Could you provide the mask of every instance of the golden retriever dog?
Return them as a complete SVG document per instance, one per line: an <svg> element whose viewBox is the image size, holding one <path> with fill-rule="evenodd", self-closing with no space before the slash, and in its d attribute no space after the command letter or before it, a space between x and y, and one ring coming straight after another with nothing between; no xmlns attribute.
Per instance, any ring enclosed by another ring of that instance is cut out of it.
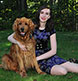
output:
<svg viewBox="0 0 78 81"><path fill-rule="evenodd" d="M14 35L14 39L15 39L20 43L23 45L25 45L26 51L24 51L16 44L12 44L10 51L10 53L9 54L5 54L2 58L2 64L0 66L7 70L12 70L18 73L23 77L27 75L26 72L26 70L30 68L34 68L35 66L36 71L40 74L45 74L45 73L41 71L37 62L35 52L35 43L36 43L33 36L32 35L32 31L34 30L35 26L31 19L30 19L23 17L21 18L17 18L15 21L13 25L13 29L15 33Z"/></svg>

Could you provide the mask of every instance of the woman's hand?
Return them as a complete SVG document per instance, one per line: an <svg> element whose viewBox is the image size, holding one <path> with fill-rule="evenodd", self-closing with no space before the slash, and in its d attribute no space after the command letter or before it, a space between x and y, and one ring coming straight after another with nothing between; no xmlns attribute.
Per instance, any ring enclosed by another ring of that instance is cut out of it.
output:
<svg viewBox="0 0 78 81"><path fill-rule="evenodd" d="M28 50L27 49L26 50L25 45L20 44L22 43L17 42L17 45L24 51Z"/></svg>
<svg viewBox="0 0 78 81"><path fill-rule="evenodd" d="M36 60L39 61L40 60L37 55Z"/></svg>

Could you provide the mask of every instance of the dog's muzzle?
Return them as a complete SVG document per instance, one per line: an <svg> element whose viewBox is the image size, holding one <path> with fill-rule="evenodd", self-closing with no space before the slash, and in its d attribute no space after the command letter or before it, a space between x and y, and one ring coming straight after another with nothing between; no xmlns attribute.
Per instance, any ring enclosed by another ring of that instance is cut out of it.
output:
<svg viewBox="0 0 78 81"><path fill-rule="evenodd" d="M24 37L26 34L26 32L24 32L24 28L23 26L20 30L20 35Z"/></svg>
<svg viewBox="0 0 78 81"><path fill-rule="evenodd" d="M24 27L23 27L20 29L22 33L23 31L24 33Z"/></svg>

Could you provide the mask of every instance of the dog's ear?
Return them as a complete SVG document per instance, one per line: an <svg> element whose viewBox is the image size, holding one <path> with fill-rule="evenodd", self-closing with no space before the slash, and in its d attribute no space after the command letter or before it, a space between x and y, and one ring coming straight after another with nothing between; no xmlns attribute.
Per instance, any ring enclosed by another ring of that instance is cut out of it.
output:
<svg viewBox="0 0 78 81"><path fill-rule="evenodd" d="M29 25L31 30L34 30L35 26L36 26L30 18L29 21Z"/></svg>
<svg viewBox="0 0 78 81"><path fill-rule="evenodd" d="M13 26L13 30L16 31L18 26L19 20L21 19L17 18L16 19L14 22Z"/></svg>

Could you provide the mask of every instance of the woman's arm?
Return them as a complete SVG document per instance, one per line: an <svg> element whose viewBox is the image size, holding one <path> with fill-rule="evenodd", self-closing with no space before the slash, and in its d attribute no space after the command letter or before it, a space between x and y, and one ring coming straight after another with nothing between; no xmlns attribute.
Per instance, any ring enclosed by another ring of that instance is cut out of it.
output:
<svg viewBox="0 0 78 81"><path fill-rule="evenodd" d="M18 44L18 41L13 38L13 37L15 33L16 32L12 33L9 37L8 35L8 39L11 43Z"/></svg>
<svg viewBox="0 0 78 81"><path fill-rule="evenodd" d="M16 40L13 38L13 37L15 33L14 31L14 33L9 36L8 35L8 40L12 43L17 44L22 50L26 51L26 50L25 46L21 44Z"/></svg>
<svg viewBox="0 0 78 81"><path fill-rule="evenodd" d="M56 38L56 34L54 34L50 36L51 46L51 50L48 52L44 54L37 57L37 62L39 60L46 59L56 54L57 49Z"/></svg>

